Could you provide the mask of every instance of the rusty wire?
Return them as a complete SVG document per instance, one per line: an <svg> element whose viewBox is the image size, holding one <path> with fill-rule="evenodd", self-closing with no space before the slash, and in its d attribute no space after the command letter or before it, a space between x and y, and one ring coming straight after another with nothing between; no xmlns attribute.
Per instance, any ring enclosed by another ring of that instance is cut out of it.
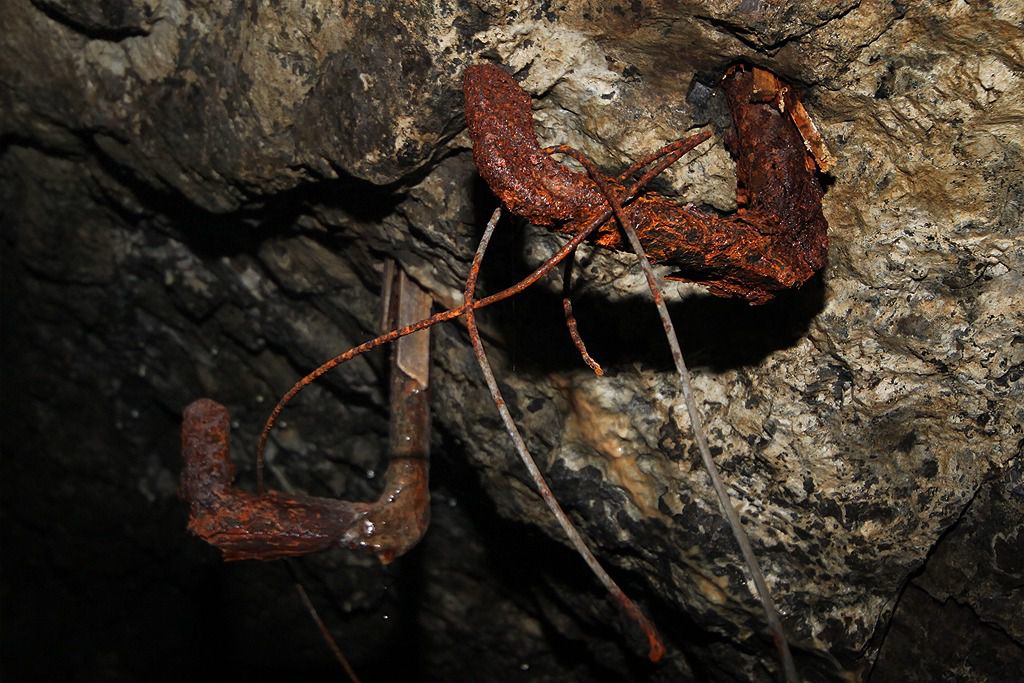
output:
<svg viewBox="0 0 1024 683"><path fill-rule="evenodd" d="M558 502L533 458L508 409L486 355L475 319L475 312L472 304L481 263L501 212L499 207L492 215L474 257L464 294L466 305L466 323L474 352L492 397L515 449L526 467L542 498L576 551L584 560L593 573L631 619L638 624L648 640L650 661L657 662L664 656L665 647L654 625L632 599L627 596L599 562Z"/></svg>
<svg viewBox="0 0 1024 683"><path fill-rule="evenodd" d="M664 300L663 289L653 269L636 232L625 216L621 204L609 182L588 157L568 145L560 145L549 151L567 155L583 165L608 202L637 257L659 315L680 382L681 391L693 434L706 471L711 481L723 514L739 547L758 594L767 623L788 683L799 683L799 678L780 617L764 578L759 562L710 451L698 407L694 398L689 374L672 320Z"/></svg>

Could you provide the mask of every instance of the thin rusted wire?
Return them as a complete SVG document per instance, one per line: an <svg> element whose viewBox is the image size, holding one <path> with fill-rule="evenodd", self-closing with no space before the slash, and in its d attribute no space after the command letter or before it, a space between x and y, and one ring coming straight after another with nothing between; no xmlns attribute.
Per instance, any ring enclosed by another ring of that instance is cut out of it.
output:
<svg viewBox="0 0 1024 683"><path fill-rule="evenodd" d="M570 295L572 274L574 263L575 249L566 258L563 279L563 310L570 337L585 363L599 376L603 376L604 370L589 352L584 341L578 331L578 325L574 314ZM668 144L655 152L640 159L620 174L616 179L618 183L623 183L646 166L678 150L685 148L683 154L711 134L702 133L687 139L678 140ZM553 154L559 152L560 146L544 147L544 153ZM661 172L678 158L671 159L665 166L659 166L653 174L656 175Z"/></svg>
<svg viewBox="0 0 1024 683"><path fill-rule="evenodd" d="M584 342L578 331L577 322L573 310L570 294L575 251L566 258L563 279L563 293L562 304L568 330L572 340L583 360L594 372L598 376L603 376L604 370L596 360L590 355Z"/></svg>
<svg viewBox="0 0 1024 683"><path fill-rule="evenodd" d="M463 304L398 329L392 330L371 340L350 349L327 361L296 382L276 403L265 423L257 443L256 456L257 491L263 491L263 467L266 442L283 409L299 392L318 378L338 366L368 351L439 323L461 317L469 309L469 305ZM541 279L611 217L613 212L608 207L580 229L567 243L533 272L518 283L494 294L472 302L472 309L478 309L499 302L520 293ZM660 158L659 162L649 169L626 190L624 202L629 201L655 177L684 155L710 136L710 132L702 132L668 145L646 158L648 164ZM642 167L635 163L636 172Z"/></svg>
<svg viewBox="0 0 1024 683"><path fill-rule="evenodd" d="M326 625L304 587L300 578L297 559L287 558L287 566L294 580L294 586L303 604L332 654L348 677L351 683L362 683ZM272 463L268 463L268 468L277 479L283 491L294 496L296 492L290 483L280 471L273 467Z"/></svg>
<svg viewBox="0 0 1024 683"><path fill-rule="evenodd" d="M464 296L466 312L466 323L473 349L491 395L517 452L529 472L543 500L556 519L576 551L580 554L591 570L628 615L640 626L648 640L650 661L658 662L664 654L665 649L656 628L631 598L627 596L600 564L558 502L529 451L507 407L486 355L475 319L474 294L482 260L501 212L498 207L489 222L476 252L466 285Z"/></svg>
<svg viewBox="0 0 1024 683"><path fill-rule="evenodd" d="M317 627L333 655L352 683L361 683L361 681L343 653L338 646L335 640L326 625L323 621L304 588L300 582L296 581L294 585L303 603Z"/></svg>
<svg viewBox="0 0 1024 683"><path fill-rule="evenodd" d="M368 351L439 323L459 317L464 314L463 306L441 312L430 317L388 332L344 352L326 362L296 382L279 400L272 410L264 425L257 444L256 467L257 491L262 492L263 486L264 453L268 437L284 407L305 387L334 368Z"/></svg>
<svg viewBox="0 0 1024 683"><path fill-rule="evenodd" d="M700 413L693 395L689 374L673 324L662 294L662 288L633 227L623 216L622 206L606 179L589 158L568 145L559 145L550 151L568 155L584 166L607 200L639 261L658 311L680 380L682 393L694 436L704 464L724 514L742 554L758 593L764 614L788 683L798 683L799 679L781 620L748 537L711 455L703 428Z"/></svg>

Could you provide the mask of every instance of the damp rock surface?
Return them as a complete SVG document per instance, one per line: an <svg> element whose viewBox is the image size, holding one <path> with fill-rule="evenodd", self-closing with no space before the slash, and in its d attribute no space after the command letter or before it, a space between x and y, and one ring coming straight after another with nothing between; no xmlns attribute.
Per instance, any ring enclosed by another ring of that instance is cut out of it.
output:
<svg viewBox="0 0 1024 683"><path fill-rule="evenodd" d="M763 65L796 87L836 159L824 200L830 240L829 266L808 285L760 308L712 297L692 286L672 284L667 293L715 456L751 537L806 680L1015 680L1024 676L1021 579L1024 370L1024 13L1016 2L917 4L890 2L495 3L489 2L283 3L19 0L0 4L0 210L3 292L3 627L0 666L9 680L223 678L337 680L337 668L297 598L285 565L229 564L185 533L185 508L177 498L180 410L198 396L210 396L231 408L235 457L244 486L252 483L251 453L262 421L281 392L318 363L377 334L383 260L392 257L444 307L457 306L477 239L496 201L476 175L462 118L461 70L481 60L505 64L531 95L540 144L570 143L611 172L704 125L716 135L655 182L660 192L717 212L736 209L733 164L722 143L729 118L716 83L729 64ZM608 375L592 375L572 347L562 319L560 277L479 316L505 398L557 496L603 562L657 622L670 651L662 665L645 664L642 644L564 542L511 449L458 323L433 330L433 524L421 546L386 569L339 549L305 560L295 570L363 680L775 680L778 667L752 587L699 462L661 331L633 258L581 249L573 298L581 333ZM387 440L387 355L379 351L347 364L305 391L285 412L269 449L279 476L311 494L370 500L378 494ZM503 221L484 266L480 289L490 293L523 277L565 239L513 220Z"/></svg>

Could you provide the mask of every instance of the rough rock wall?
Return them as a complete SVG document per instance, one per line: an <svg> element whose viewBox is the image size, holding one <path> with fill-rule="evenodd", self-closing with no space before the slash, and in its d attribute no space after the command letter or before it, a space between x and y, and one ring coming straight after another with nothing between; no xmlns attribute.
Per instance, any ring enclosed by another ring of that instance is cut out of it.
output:
<svg viewBox="0 0 1024 683"><path fill-rule="evenodd" d="M115 675L157 679L196 674L335 676L281 566L228 566L187 537L176 493L178 414L193 397L209 395L232 408L236 458L250 451L268 404L308 368L375 333L382 260L392 255L445 306L455 303L492 197L476 178L461 118L461 69L478 59L506 63L536 99L535 118L543 143L568 142L615 169L700 125L728 126L715 79L738 59L763 65L802 87L809 110L839 159L824 203L832 240L829 268L817 282L762 308L722 301L680 285L669 294L718 461L736 498L809 680L904 678L914 646L930 662L952 651L917 612L964 626L945 635L983 639L996 655L956 660L964 679L991 680L1022 666L1020 528L1024 345L1022 206L1024 202L1024 11L1015 2L908 6L898 2L518 3L214 3L15 1L0 6L4 360L4 547L5 605L4 664L16 678ZM776 666L755 600L685 428L673 417L676 389L657 323L631 258L590 252L582 258L577 308L581 330L610 376L594 378L575 356L561 322L555 281L481 317L508 399L562 502L618 578L648 607L670 644L666 663L646 666L616 612L567 550L505 440L459 326L437 329L434 340L435 522L422 547L390 569L340 552L312 559L299 569L366 680L771 680ZM381 355L354 362L306 393L287 413L272 446L287 478L315 494L371 497L384 458L386 361ZM716 210L734 209L732 166L718 136L661 179L660 190ZM501 226L482 284L490 292L518 278L553 250L561 239L511 221ZM82 643L39 665L56 638ZM159 638L131 627L154 619Z"/></svg>

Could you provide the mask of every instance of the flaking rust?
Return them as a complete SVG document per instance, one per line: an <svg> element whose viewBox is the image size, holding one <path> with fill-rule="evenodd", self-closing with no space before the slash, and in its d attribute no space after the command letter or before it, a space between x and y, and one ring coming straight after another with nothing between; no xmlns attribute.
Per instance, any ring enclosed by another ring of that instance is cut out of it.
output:
<svg viewBox="0 0 1024 683"><path fill-rule="evenodd" d="M234 469L229 452L230 417L225 406L209 399L199 399L186 408L183 416L182 447L185 464L182 476L181 495L190 504L189 531L222 551L225 560L261 559L265 560L302 555L326 549L336 544L369 513L371 505L300 495L288 495L275 491L256 494L233 487Z"/></svg>
<svg viewBox="0 0 1024 683"><path fill-rule="evenodd" d="M801 286L827 263L827 224L821 208L823 189L817 173L834 163L794 90L766 70L741 65L731 68L721 80L734 125L725 142L736 162L738 210L723 217L675 202L650 191L624 206L624 217L635 229L651 261L678 269L673 278L700 283L717 296L741 298L757 305L771 300L779 291ZM530 98L507 72L495 65L469 66L464 79L466 118L478 170L494 192L511 211L536 224L571 235L606 209L607 203L599 188L586 176L559 163L539 146L533 127ZM629 249L613 221L599 228L591 240L600 246L625 251ZM608 180L614 193L626 194L620 180Z"/></svg>
<svg viewBox="0 0 1024 683"><path fill-rule="evenodd" d="M269 560L306 554L339 546L371 552L385 565L409 550L423 537L429 523L429 331L401 339L392 363L390 455L382 493L377 501L358 502L271 491L252 493L233 486L234 470L229 448L230 417L226 408L212 399L198 399L184 410L182 432L183 468L180 493L190 507L188 530L222 551L225 560ZM428 315L432 298L399 271L393 275L395 281L384 318L386 329Z"/></svg>

